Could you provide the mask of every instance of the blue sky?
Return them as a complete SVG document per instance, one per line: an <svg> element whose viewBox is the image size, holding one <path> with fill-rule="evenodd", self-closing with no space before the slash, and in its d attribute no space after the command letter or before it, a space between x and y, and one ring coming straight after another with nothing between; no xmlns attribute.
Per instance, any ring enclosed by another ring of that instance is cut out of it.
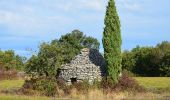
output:
<svg viewBox="0 0 170 100"><path fill-rule="evenodd" d="M66 33L70 32L75 29L78 29L82 31L87 35L95 37L101 42L102 38L102 34L104 26L104 22L105 10L107 4L107 0L66 0L68 1L62 0L0 0L0 46L1 50L14 49L18 54L29 57L31 52L27 49L37 50L39 44L44 41L49 41L53 39L58 38L62 35ZM123 44L122 48L123 50L127 49L129 50L133 48L137 45L144 46L154 46L158 43L162 41L166 40L170 41L170 0L116 0L117 9L120 16L122 33ZM100 50L102 52L102 45Z"/></svg>

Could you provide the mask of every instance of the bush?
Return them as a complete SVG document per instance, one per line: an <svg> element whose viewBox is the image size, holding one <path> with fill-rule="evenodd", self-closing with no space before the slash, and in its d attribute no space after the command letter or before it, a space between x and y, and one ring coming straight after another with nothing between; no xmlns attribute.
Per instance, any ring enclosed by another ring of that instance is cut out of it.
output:
<svg viewBox="0 0 170 100"><path fill-rule="evenodd" d="M91 87L88 82L89 81L86 81L82 82L76 83L70 86L72 90L73 88L74 90L74 88L81 93L86 94L87 94L89 90Z"/></svg>
<svg viewBox="0 0 170 100"><path fill-rule="evenodd" d="M5 69L0 67L0 80L6 80L17 79L18 78L17 75L17 71L14 69L9 70L5 70Z"/></svg>
<svg viewBox="0 0 170 100"><path fill-rule="evenodd" d="M71 84L73 85L66 85L64 81L60 79L56 81L53 81L49 79L44 78L38 79L32 79L28 81L26 81L23 87L25 88L22 91L28 94L37 93L37 92L42 95L51 96L59 95L64 96L66 96L72 94L73 90L79 91L78 92L78 94L88 94L89 92L89 91L97 89L103 91L103 93L118 92L122 92L126 91L134 93L137 92L141 92L145 90L145 89L138 84L137 81L127 75L128 74L123 73L123 74L120 78L117 84L115 85L113 85L111 81L107 78L102 78L104 79L100 82L95 81L93 85L90 85L87 81Z"/></svg>
<svg viewBox="0 0 170 100"><path fill-rule="evenodd" d="M47 96L54 96L55 95L57 91L56 92L57 88L57 85L55 81L43 79L42 80L38 80L36 83L36 90L41 91L43 91L43 94Z"/></svg>
<svg viewBox="0 0 170 100"><path fill-rule="evenodd" d="M119 82L115 87L123 91L125 90L126 92L126 90L130 91L128 90L133 91L139 91L139 92L144 90L144 88L143 87L139 85L137 81L131 77L129 77L129 75L125 73L120 77Z"/></svg>
<svg viewBox="0 0 170 100"><path fill-rule="evenodd" d="M131 77L129 77L129 75L125 73L123 73L118 82L116 85L113 85L111 81L109 80L111 79L105 78L103 79L101 83L101 88L103 88L103 90L107 93L114 91L114 92L118 91L116 92L124 91L133 92L137 91L140 92L144 91L144 88L138 84L136 80Z"/></svg>
<svg viewBox="0 0 170 100"><path fill-rule="evenodd" d="M0 67L2 67L6 70L11 70L12 69L19 70L20 71L24 69L24 61L27 59L24 57L22 57L18 55L17 56L13 50L1 51L0 49Z"/></svg>
<svg viewBox="0 0 170 100"><path fill-rule="evenodd" d="M59 79L57 82L58 86L59 89L63 91L65 95L70 95L73 89L74 90L78 91L78 93L82 94L86 94L92 89L100 89L101 88L100 83L101 82L96 81L95 80L93 85L91 85L89 84L87 80L86 80L82 82L75 83L71 85L66 85L63 80Z"/></svg>
<svg viewBox="0 0 170 100"><path fill-rule="evenodd" d="M170 42L166 41L163 42L154 47L140 47L138 46L130 51L123 51L125 52L121 55L123 56L122 63L122 69L125 70L129 71L139 76L156 77L160 76L163 77L163 76L166 77L170 76L170 57Z"/></svg>
<svg viewBox="0 0 170 100"><path fill-rule="evenodd" d="M24 83L23 88L25 90L34 90L40 93L40 95L53 96L57 94L57 92L58 88L57 90L57 85L56 81L47 79L46 78L42 78L40 79L33 79L25 81L25 85Z"/></svg>
<svg viewBox="0 0 170 100"><path fill-rule="evenodd" d="M80 54L80 50L85 47L90 48L99 49L99 44L98 40L92 37L88 37L84 35L83 34L83 33L77 30L72 31L72 32L62 36L61 37L59 40L53 40L49 43L45 43L45 42L40 45L39 51L37 55L34 55L27 61L25 70L26 74L32 77L40 77L44 76L47 78L57 78L55 77L59 74L58 71L62 64L69 63L79 52Z"/></svg>

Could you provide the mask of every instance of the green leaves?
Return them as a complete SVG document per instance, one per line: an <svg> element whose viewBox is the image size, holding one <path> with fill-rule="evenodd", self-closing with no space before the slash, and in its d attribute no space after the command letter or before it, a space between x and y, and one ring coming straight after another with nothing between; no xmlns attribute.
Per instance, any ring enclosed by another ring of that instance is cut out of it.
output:
<svg viewBox="0 0 170 100"><path fill-rule="evenodd" d="M120 22L119 17L117 13L115 4L114 0L110 0L108 3L105 19L105 26L103 34L103 42L104 52L104 56L107 62L108 72L109 78L112 79L112 83L114 84L118 82L118 78L121 70L121 64L122 60L121 55L121 44L122 44L120 28Z"/></svg>
<svg viewBox="0 0 170 100"><path fill-rule="evenodd" d="M62 36L61 37L58 41L57 39L51 41L50 43L45 43L45 42L40 45L40 49L37 56L32 56L29 60L26 65L26 73L32 77L39 77L44 76L47 78L56 78L57 74L58 74L58 70L61 66L63 64L68 63L79 53L81 49L86 47L90 48L99 49L99 43L96 38L90 37L86 37L82 32L78 30L77 30L72 31L72 32Z"/></svg>
<svg viewBox="0 0 170 100"><path fill-rule="evenodd" d="M15 69L18 70L23 70L24 68L24 62L26 58L20 56L15 54L13 50L1 51L0 49L0 66L6 69L7 70Z"/></svg>
<svg viewBox="0 0 170 100"><path fill-rule="evenodd" d="M76 30L72 31L72 32L62 36L59 40L59 42L64 43L68 45L69 44L73 47L78 49L80 52L80 49L85 48L99 49L100 44L98 40L95 38L89 36L88 38L85 34L84 36L83 34L84 33L78 30Z"/></svg>
<svg viewBox="0 0 170 100"><path fill-rule="evenodd" d="M123 58L122 65L123 69L127 70L137 75L142 76L149 76L153 77L154 76L170 76L170 46L170 42L165 41L159 44L155 47L141 47L137 46L136 48L132 49L132 51L128 52L124 52L123 54Z"/></svg>

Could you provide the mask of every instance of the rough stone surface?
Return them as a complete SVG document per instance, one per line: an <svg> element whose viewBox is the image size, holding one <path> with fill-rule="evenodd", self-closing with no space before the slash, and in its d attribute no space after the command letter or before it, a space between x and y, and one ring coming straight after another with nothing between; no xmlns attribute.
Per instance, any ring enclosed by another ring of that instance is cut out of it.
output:
<svg viewBox="0 0 170 100"><path fill-rule="evenodd" d="M102 77L106 75L106 65L105 61L103 57L99 52L100 51L93 49L89 49L86 48L82 49L80 54L78 55L68 64L63 65L60 70L59 78L63 79L68 85L72 84L74 82L81 82L85 80L89 82L91 85L95 80L100 81L101 81Z"/></svg>

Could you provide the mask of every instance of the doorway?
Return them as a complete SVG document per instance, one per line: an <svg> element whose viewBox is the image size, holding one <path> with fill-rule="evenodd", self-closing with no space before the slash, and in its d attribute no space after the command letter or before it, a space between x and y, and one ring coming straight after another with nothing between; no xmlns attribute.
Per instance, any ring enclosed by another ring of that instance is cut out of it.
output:
<svg viewBox="0 0 170 100"><path fill-rule="evenodd" d="M72 85L73 84L77 83L77 78L70 78L71 80Z"/></svg>

